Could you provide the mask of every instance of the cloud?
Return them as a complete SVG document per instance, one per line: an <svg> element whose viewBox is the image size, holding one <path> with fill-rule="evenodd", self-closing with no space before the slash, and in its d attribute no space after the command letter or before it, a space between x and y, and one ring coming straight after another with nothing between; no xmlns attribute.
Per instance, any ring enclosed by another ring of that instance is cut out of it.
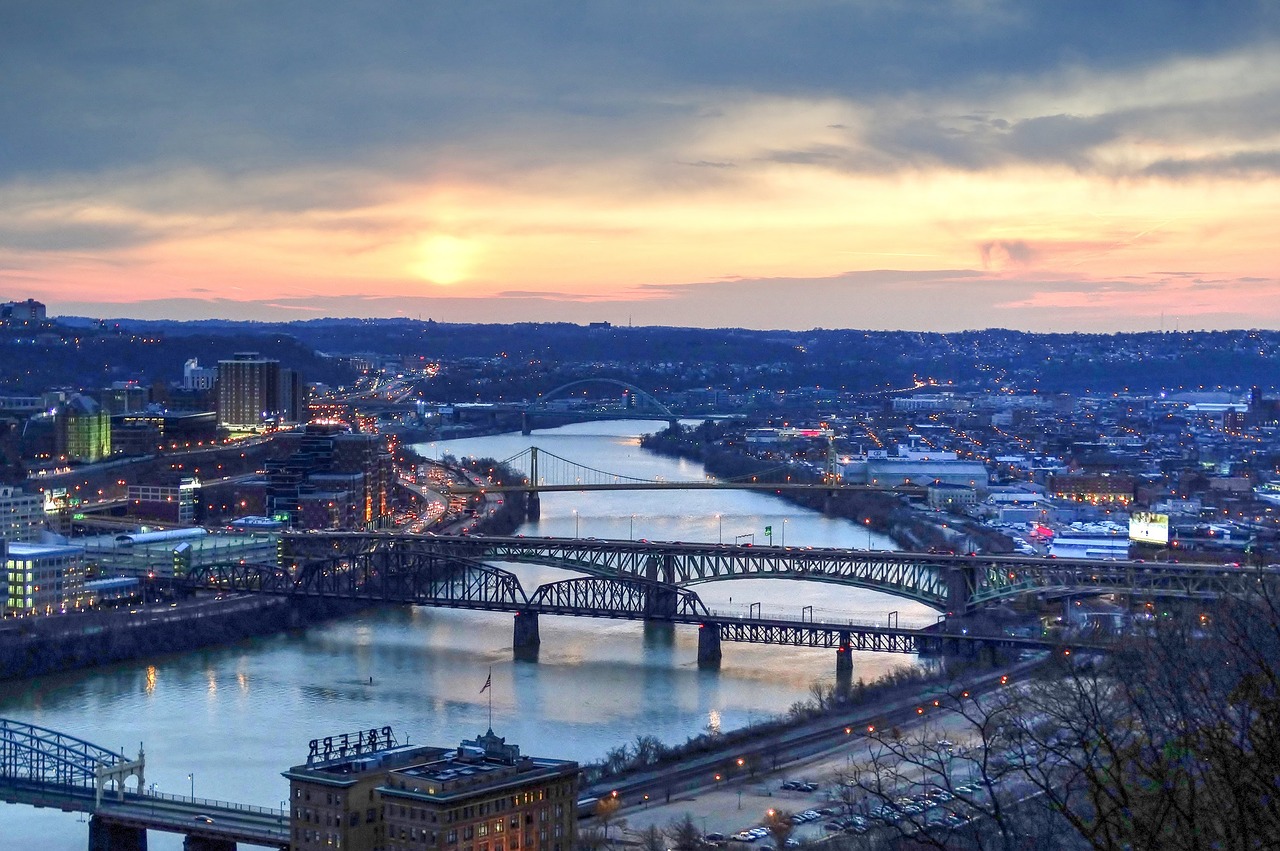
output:
<svg viewBox="0 0 1280 851"><path fill-rule="evenodd" d="M1010 264L1022 266L1028 265L1033 260L1034 252L1028 244L1021 240L994 240L983 243L979 247L983 268L1001 268Z"/></svg>
<svg viewBox="0 0 1280 851"><path fill-rule="evenodd" d="M1280 149L1261 151L1247 151L1230 154L1178 159L1169 158L1158 160L1144 167L1141 173L1151 176L1175 178L1224 176L1237 178L1259 175L1280 175Z"/></svg>
<svg viewBox="0 0 1280 851"><path fill-rule="evenodd" d="M104 317L241 318L280 321L308 318L318 314L353 317L409 316L455 322L596 321L642 325L686 325L685 316L711 315L716 321L696 323L703 326L766 329L814 327L954 331L995 326L1045 332L1085 326L1100 331L1143 330L1157 327L1162 313L1175 303L1180 316L1203 327L1273 327L1280 323L1280 279L1270 279L1242 294L1227 282L1202 281L1174 286L1156 277L1125 281L1116 279L1056 279L1033 275L999 277L976 270L867 270L822 278L766 278L641 286L623 294L583 302L566 293L506 293L504 298L438 297L380 298L360 294L238 302L222 299L162 299L126 305L82 301L57 304L55 313Z"/></svg>

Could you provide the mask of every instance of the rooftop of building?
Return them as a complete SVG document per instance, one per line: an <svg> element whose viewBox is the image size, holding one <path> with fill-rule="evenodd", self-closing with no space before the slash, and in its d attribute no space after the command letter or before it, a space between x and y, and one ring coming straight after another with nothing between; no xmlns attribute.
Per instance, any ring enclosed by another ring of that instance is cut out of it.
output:
<svg viewBox="0 0 1280 851"><path fill-rule="evenodd" d="M480 790L499 789L514 782L523 783L535 778L577 773L578 765L574 761L522 756L518 746L509 744L489 730L486 734L462 743L456 748L402 745L378 750L364 750L351 746L314 755L307 763L293 767L283 775L291 780L341 786L352 786L363 776L380 771L387 776L387 782L378 788L384 793L420 798L424 800L443 801ZM338 753L336 757L323 760L323 753Z"/></svg>

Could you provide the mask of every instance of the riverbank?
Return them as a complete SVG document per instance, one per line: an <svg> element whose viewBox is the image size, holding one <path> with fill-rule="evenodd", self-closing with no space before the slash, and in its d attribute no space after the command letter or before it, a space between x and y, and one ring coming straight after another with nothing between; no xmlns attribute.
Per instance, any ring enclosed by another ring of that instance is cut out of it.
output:
<svg viewBox="0 0 1280 851"><path fill-rule="evenodd" d="M218 599L199 599L178 603L154 604L116 611L61 615L17 620L0 627L0 680L19 679L230 644L241 639L306 627L353 613L359 607L339 601L242 595Z"/></svg>
<svg viewBox="0 0 1280 851"><path fill-rule="evenodd" d="M823 489L805 490L778 490L776 496L791 503L828 516L844 518L890 538L902 549L915 552L955 551L958 539L963 539L967 549L995 553L1012 552L1012 543L1004 536L966 518L917 510L897 494L874 491ZM721 445L721 441L728 433L726 425L707 423L694 428L678 426L642 436L642 448L661 455L700 463L708 473L723 479L751 478L763 482L810 482L821 485L823 476L803 466L780 467L777 462L760 460L742 451Z"/></svg>

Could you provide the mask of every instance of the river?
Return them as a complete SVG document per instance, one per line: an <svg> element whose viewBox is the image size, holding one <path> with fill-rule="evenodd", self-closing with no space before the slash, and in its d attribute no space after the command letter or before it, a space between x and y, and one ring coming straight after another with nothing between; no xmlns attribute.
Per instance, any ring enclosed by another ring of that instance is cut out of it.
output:
<svg viewBox="0 0 1280 851"><path fill-rule="evenodd" d="M413 742L450 745L485 731L491 710L493 729L532 754L591 761L644 733L674 743L712 728L733 729L784 711L807 697L811 682L834 679L834 651L726 643L719 672L698 670L694 628L648 629L636 622L543 617L538 662L513 662L509 614L386 607L296 633L243 641L231 646L0 685L0 715L49 727L132 755L145 744L148 784L170 794L234 800L274 808L288 795L281 771L305 759L309 739L388 724ZM737 491L665 491L544 494L540 519L520 527L520 534L715 542L749 534L765 544L764 528L771 525L776 544L890 549L892 542L848 521L822 517L769 495ZM508 458L531 444L594 468L644 478L699 479L705 472L696 464L646 453L637 438L651 423L626 421L574 425L550 430L423 444L417 448L431 458L445 453ZM930 624L937 614L922 605L870 591L782 580L734 580L695 587L710 608L722 610L761 603L764 613L794 613L811 604L817 619L883 620L896 610L903 626ZM11 805L0 809L0 848L87 848L87 827L74 815ZM911 657L858 653L854 676L870 679ZM527 589L571 574L546 568L509 565ZM163 851L181 848L180 837L152 832L149 847ZM480 693L492 668L492 690Z"/></svg>

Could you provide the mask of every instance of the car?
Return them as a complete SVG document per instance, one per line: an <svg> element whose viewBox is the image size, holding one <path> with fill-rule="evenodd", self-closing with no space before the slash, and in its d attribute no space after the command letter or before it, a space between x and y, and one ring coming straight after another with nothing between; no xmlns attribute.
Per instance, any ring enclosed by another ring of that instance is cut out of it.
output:
<svg viewBox="0 0 1280 851"><path fill-rule="evenodd" d="M723 833L713 832L707 834L702 837L704 842L711 843L716 843L725 841L726 837Z"/></svg>
<svg viewBox="0 0 1280 851"><path fill-rule="evenodd" d="M755 841L756 837L745 831L733 835L729 838L733 841L750 843Z"/></svg>
<svg viewBox="0 0 1280 851"><path fill-rule="evenodd" d="M818 790L818 785L814 783L810 782L805 782L798 787L800 791L809 792L813 792Z"/></svg>
<svg viewBox="0 0 1280 851"><path fill-rule="evenodd" d="M844 828L839 823L833 822L828 822L823 825L824 830L835 832L842 830Z"/></svg>
<svg viewBox="0 0 1280 851"><path fill-rule="evenodd" d="M798 790L801 785L799 781L787 781L781 784L780 789L785 790Z"/></svg>
<svg viewBox="0 0 1280 851"><path fill-rule="evenodd" d="M211 824L215 823L215 819L213 817L206 814L197 814L192 816L192 820L198 822L205 824Z"/></svg>
<svg viewBox="0 0 1280 851"><path fill-rule="evenodd" d="M810 809L802 812L801 815L807 820L816 820L821 817L821 814L814 810Z"/></svg>

